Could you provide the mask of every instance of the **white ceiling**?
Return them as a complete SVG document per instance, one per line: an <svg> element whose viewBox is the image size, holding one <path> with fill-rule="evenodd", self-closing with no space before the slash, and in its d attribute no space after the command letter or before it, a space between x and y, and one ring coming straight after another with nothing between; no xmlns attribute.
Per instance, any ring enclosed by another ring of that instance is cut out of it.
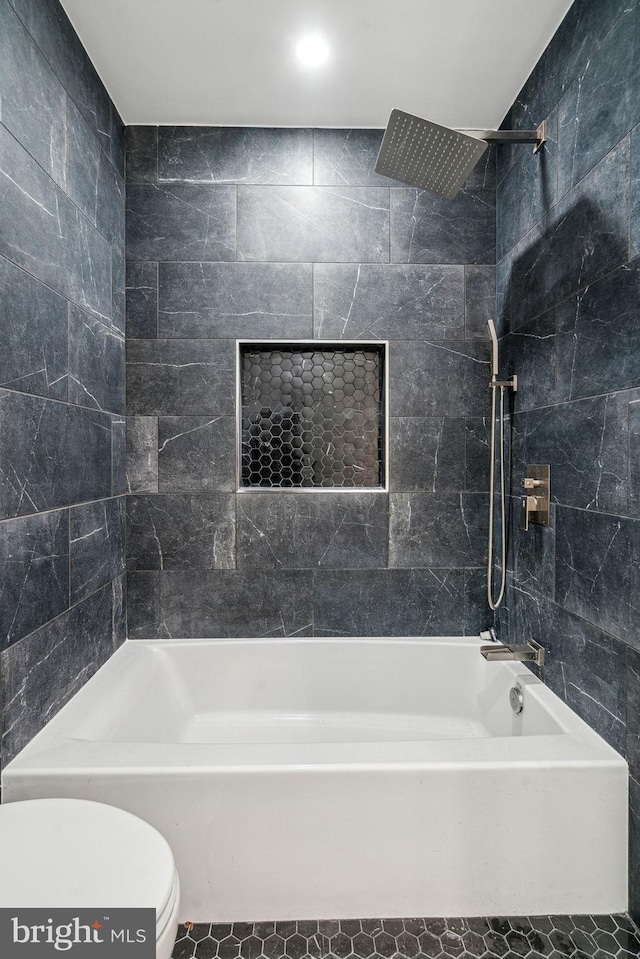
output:
<svg viewBox="0 0 640 959"><path fill-rule="evenodd" d="M61 0L126 123L360 127L384 127L393 107L454 127L492 127L499 124L571 4L571 0ZM296 40L309 33L321 33L332 48L329 60L320 68L304 69L295 57Z"/></svg>

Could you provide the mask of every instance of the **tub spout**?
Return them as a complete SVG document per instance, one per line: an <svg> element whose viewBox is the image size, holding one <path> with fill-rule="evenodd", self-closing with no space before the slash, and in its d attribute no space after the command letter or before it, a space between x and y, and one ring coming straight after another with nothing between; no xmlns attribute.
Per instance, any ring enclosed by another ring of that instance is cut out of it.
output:
<svg viewBox="0 0 640 959"><path fill-rule="evenodd" d="M525 645L491 644L480 647L481 654L489 661L506 661L533 662L540 667L544 665L545 655L545 651L543 647L531 640Z"/></svg>

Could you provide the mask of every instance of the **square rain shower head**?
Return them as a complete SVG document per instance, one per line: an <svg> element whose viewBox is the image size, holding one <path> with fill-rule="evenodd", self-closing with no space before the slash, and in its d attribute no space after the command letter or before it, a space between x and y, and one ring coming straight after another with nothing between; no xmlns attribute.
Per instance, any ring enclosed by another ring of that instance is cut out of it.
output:
<svg viewBox="0 0 640 959"><path fill-rule="evenodd" d="M449 199L454 198L487 148L486 142L468 134L448 128L398 110L393 110L385 132L375 167L376 172L411 186L425 189Z"/></svg>

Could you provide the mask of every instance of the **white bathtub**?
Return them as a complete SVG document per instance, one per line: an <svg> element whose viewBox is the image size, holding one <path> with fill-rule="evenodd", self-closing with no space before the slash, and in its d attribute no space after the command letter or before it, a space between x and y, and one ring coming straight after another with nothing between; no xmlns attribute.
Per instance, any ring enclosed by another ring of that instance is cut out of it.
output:
<svg viewBox="0 0 640 959"><path fill-rule="evenodd" d="M167 837L175 853L183 891L182 920L214 921L316 918L624 913L627 906L627 768L624 760L522 665L484 661L476 639L199 640L127 643L4 770L4 801L51 796L81 797L116 804L148 820ZM509 705L509 691L517 680L524 687L524 712L517 717Z"/></svg>

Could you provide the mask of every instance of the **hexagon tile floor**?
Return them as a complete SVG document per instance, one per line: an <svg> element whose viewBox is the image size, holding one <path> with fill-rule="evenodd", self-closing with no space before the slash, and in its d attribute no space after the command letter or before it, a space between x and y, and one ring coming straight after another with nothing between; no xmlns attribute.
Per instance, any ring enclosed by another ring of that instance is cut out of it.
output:
<svg viewBox="0 0 640 959"><path fill-rule="evenodd" d="M640 954L640 933L627 916L602 916L448 919L385 919L263 922L249 923L180 925L172 959L326 959L418 959L422 957L450 959L510 959L517 956L526 959L574 957L578 959L636 959Z"/></svg>

